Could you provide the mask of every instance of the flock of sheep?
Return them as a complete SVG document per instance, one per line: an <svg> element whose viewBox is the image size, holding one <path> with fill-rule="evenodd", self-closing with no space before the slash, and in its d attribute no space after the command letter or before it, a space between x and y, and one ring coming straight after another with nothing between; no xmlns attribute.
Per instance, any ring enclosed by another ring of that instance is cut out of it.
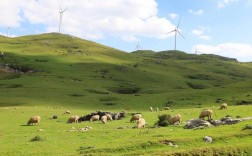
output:
<svg viewBox="0 0 252 156"><path fill-rule="evenodd" d="M106 124L107 121L112 121L114 117L115 120L114 114L109 112L102 112L98 111L98 113L92 113L88 115L81 117L80 117L76 115L72 116L71 115L67 121L68 124L73 123L77 123L82 121L86 121L83 119L87 119L91 122L100 120L103 124ZM145 120L140 113L136 113L138 114L132 114L132 116L130 120L130 122L134 122L137 121L137 125L136 127L137 129L145 127L146 123L147 124ZM209 109L203 109L199 116L199 119L203 119L206 117L208 117L208 119L211 119L211 114L212 116L213 111ZM28 120L27 125L38 124L40 124L41 118L40 116L33 116ZM169 119L170 124L181 123L182 119L182 115L178 114ZM227 105L228 104L225 103L221 104L220 109L227 109ZM65 114L71 114L71 112L70 111L66 111ZM169 110L169 107L165 107L165 110ZM153 111L153 109L154 108L150 107L150 111ZM121 112L125 115L126 112ZM155 110L158 111L158 108ZM54 115L53 119L55 117Z"/></svg>

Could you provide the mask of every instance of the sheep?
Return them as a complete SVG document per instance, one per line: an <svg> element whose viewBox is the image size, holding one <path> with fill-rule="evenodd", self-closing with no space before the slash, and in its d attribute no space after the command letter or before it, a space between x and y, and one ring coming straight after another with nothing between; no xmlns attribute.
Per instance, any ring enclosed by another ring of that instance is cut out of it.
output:
<svg viewBox="0 0 252 156"><path fill-rule="evenodd" d="M107 118L108 121L112 121L113 119L111 115L110 114L106 114Z"/></svg>
<svg viewBox="0 0 252 156"><path fill-rule="evenodd" d="M100 116L98 115L94 115L90 118L90 122L95 121L99 121Z"/></svg>
<svg viewBox="0 0 252 156"><path fill-rule="evenodd" d="M207 115L209 121L210 118L211 120L211 116L213 112L211 112L213 111L209 109L206 109L202 110L202 111L199 116L200 119L204 119Z"/></svg>
<svg viewBox="0 0 252 156"><path fill-rule="evenodd" d="M222 105L221 103L220 110L224 109L227 109L227 103L223 103Z"/></svg>
<svg viewBox="0 0 252 156"><path fill-rule="evenodd" d="M164 110L170 110L170 108L169 107L165 107Z"/></svg>
<svg viewBox="0 0 252 156"><path fill-rule="evenodd" d="M71 114L71 111L67 110L67 112L66 110L64 114Z"/></svg>
<svg viewBox="0 0 252 156"><path fill-rule="evenodd" d="M153 112L153 108L151 107L149 107L150 111Z"/></svg>
<svg viewBox="0 0 252 156"><path fill-rule="evenodd" d="M32 117L28 120L27 125L36 124L40 124L41 118L40 116L34 116Z"/></svg>
<svg viewBox="0 0 252 156"><path fill-rule="evenodd" d="M68 124L71 123L78 123L78 120L80 117L76 115L74 116L70 116L67 122Z"/></svg>
<svg viewBox="0 0 252 156"><path fill-rule="evenodd" d="M174 116L169 119L169 121L171 124L175 124L176 122L181 123L182 117L182 115L178 114Z"/></svg>
<svg viewBox="0 0 252 156"><path fill-rule="evenodd" d="M101 117L101 122L104 124L106 124L107 120L107 115L105 115Z"/></svg>
<svg viewBox="0 0 252 156"><path fill-rule="evenodd" d="M144 118L140 118L137 122L137 129L144 127L145 127L146 123L145 119Z"/></svg>
<svg viewBox="0 0 252 156"><path fill-rule="evenodd" d="M159 110L159 108L156 108L157 113Z"/></svg>
<svg viewBox="0 0 252 156"><path fill-rule="evenodd" d="M142 119L142 115L140 114L136 114L132 116L130 120L130 122L133 122L140 119L141 117Z"/></svg>

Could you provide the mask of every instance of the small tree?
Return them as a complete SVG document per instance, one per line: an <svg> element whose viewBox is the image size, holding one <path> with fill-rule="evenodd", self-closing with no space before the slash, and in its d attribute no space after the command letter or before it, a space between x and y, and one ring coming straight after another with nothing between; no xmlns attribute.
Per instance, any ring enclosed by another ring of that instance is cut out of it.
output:
<svg viewBox="0 0 252 156"><path fill-rule="evenodd" d="M170 123L169 121L171 117L169 114L165 114L163 115L159 115L158 118L159 119L156 124L159 126L165 127L171 124Z"/></svg>

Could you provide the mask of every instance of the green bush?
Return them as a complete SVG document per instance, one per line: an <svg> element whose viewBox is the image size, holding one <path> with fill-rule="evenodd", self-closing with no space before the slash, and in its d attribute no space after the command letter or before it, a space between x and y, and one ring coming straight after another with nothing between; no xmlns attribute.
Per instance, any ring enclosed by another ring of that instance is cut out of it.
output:
<svg viewBox="0 0 252 156"><path fill-rule="evenodd" d="M41 137L37 135L38 136L36 136L30 140L30 142L41 141L45 140Z"/></svg>
<svg viewBox="0 0 252 156"><path fill-rule="evenodd" d="M156 124L156 125L164 127L166 127L171 124L170 123L169 121L171 117L169 114L165 114L163 115L158 116L158 120L159 119Z"/></svg>

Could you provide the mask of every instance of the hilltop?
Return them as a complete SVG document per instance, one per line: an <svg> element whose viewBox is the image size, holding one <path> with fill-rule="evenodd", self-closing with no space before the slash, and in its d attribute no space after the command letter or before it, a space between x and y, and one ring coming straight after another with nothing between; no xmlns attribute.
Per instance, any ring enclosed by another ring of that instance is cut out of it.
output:
<svg viewBox="0 0 252 156"><path fill-rule="evenodd" d="M13 38L0 37L0 51L4 53L0 58L0 84L1 106L18 105L68 105L90 109L145 109L151 106L162 107L166 105L175 108L202 107L214 105L218 102L228 102L233 105L245 103L251 103L251 92L252 82L251 63L241 63L234 59L213 55L198 55L190 54L180 51L164 51L160 52L146 51L136 51L131 53L127 53L117 49L79 38L73 36L55 33L32 35Z"/></svg>

